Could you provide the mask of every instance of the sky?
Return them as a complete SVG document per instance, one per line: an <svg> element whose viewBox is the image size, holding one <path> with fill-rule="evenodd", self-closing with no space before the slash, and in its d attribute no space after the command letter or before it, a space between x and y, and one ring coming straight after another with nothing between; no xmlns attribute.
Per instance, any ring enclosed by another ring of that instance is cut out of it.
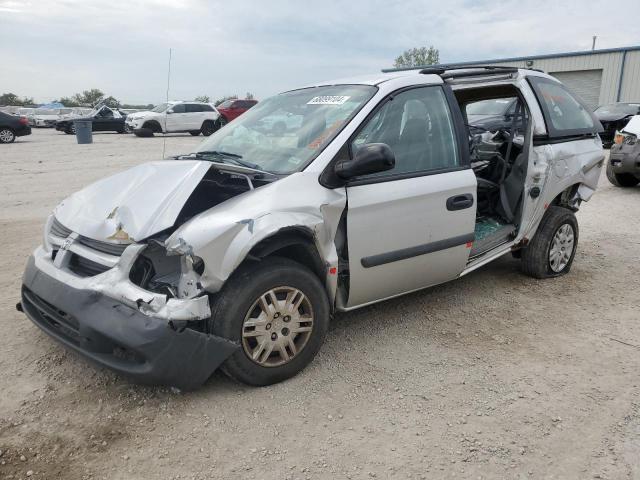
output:
<svg viewBox="0 0 640 480"><path fill-rule="evenodd" d="M161 103L166 97L169 48L173 49L169 99L189 99L206 94L213 99L232 94L252 93L259 99L317 81L375 72L392 65L395 58L407 48L432 45L439 49L441 62L448 63L591 49L592 35L598 35L597 48L640 45L640 12L630 9L606 12L604 0L531 1L469 0L353 0L347 1L233 0L0 0L0 93L10 92L45 102L95 87L123 102L134 104Z"/></svg>

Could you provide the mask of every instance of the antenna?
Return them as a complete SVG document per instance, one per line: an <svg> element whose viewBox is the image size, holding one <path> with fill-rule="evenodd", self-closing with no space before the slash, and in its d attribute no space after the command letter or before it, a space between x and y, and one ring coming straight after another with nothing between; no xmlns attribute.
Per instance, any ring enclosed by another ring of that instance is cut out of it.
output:
<svg viewBox="0 0 640 480"><path fill-rule="evenodd" d="M173 49L169 48L168 68L167 79L166 100L167 104L169 100L170 80L171 70L172 50ZM165 159L166 141L166 133L163 137L163 149L162 158ZM166 112L168 108L164 112L165 120L165 132L166 130L167 114Z"/></svg>

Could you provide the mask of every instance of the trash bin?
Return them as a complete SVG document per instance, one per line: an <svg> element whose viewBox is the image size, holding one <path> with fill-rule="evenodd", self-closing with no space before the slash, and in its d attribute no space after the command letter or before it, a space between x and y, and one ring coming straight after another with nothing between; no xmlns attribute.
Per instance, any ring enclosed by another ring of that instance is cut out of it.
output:
<svg viewBox="0 0 640 480"><path fill-rule="evenodd" d="M75 120L74 123L75 131L78 144L92 144L92 120Z"/></svg>

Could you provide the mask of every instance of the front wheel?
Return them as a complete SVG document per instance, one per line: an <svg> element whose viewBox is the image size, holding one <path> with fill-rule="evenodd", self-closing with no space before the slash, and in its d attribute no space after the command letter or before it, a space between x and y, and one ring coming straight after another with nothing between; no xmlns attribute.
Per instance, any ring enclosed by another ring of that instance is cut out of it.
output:
<svg viewBox="0 0 640 480"><path fill-rule="evenodd" d="M231 277L214 303L209 329L212 333L237 343L240 347L222 366L223 371L236 380L250 385L261 386L273 384L294 376L311 362L322 345L328 329L330 310L326 291L317 277L301 264L284 258L273 257L245 265Z"/></svg>
<svg viewBox="0 0 640 480"><path fill-rule="evenodd" d="M15 133L12 130L8 128L0 128L0 143L2 143L6 144L14 142L16 137Z"/></svg>
<svg viewBox="0 0 640 480"><path fill-rule="evenodd" d="M197 136L201 134L200 130L192 130L194 131L189 131L190 135L195 136Z"/></svg>
<svg viewBox="0 0 640 480"><path fill-rule="evenodd" d="M611 164L607 164L606 173L608 179L614 186L621 187L633 187L640 183L639 179L633 175L628 173L615 173Z"/></svg>
<svg viewBox="0 0 640 480"><path fill-rule="evenodd" d="M216 132L220 127L219 123L217 122L209 121L205 121L201 127L201 131L204 136L209 136Z"/></svg>
<svg viewBox="0 0 640 480"><path fill-rule="evenodd" d="M535 278L546 278L560 276L569 272L574 258L578 242L579 233L577 220L573 212L563 207L551 206L546 212L532 240L522 252L522 268L525 273Z"/></svg>

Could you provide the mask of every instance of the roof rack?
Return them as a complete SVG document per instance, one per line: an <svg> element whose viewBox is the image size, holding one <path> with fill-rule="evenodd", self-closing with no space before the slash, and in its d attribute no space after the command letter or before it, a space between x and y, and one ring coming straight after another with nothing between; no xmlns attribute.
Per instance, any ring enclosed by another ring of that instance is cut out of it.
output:
<svg viewBox="0 0 640 480"><path fill-rule="evenodd" d="M418 72L421 74L433 74L440 75L443 79L448 78L455 78L475 76L480 76L496 74L517 73L519 69L515 67L484 65L475 65L471 66L459 65L440 65L423 68ZM460 70L464 70L465 71L457 72Z"/></svg>
<svg viewBox="0 0 640 480"><path fill-rule="evenodd" d="M506 66L486 65L476 65L454 64L448 65L442 64L420 67L409 67L382 69L383 73L418 70L420 74L433 74L440 75L443 79L452 78L475 76L492 75L512 73L516 73L519 69L542 71L534 68L523 68ZM456 72L459 70L466 70L463 72Z"/></svg>

